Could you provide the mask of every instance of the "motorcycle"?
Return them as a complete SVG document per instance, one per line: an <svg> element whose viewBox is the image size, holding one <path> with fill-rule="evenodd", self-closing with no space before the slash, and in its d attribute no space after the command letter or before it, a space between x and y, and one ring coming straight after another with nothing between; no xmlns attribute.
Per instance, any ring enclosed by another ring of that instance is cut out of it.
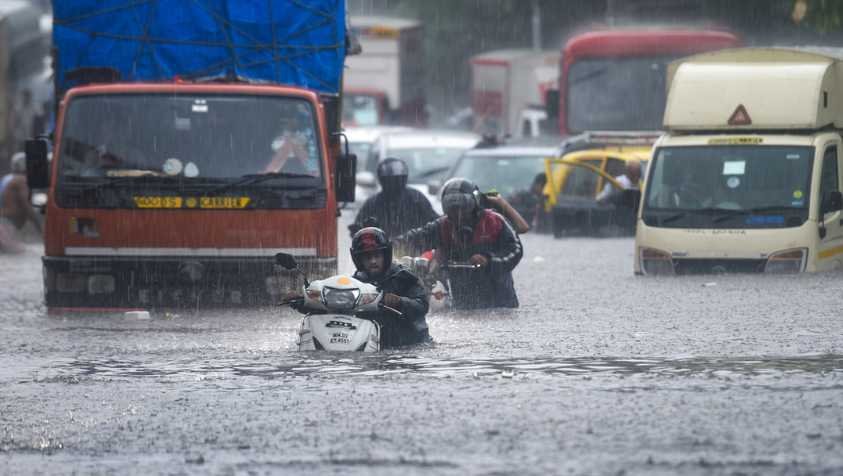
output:
<svg viewBox="0 0 843 476"><path fill-rule="evenodd" d="M299 351L314 350L376 352L381 349L381 329L378 323L365 317L384 310L395 313L400 316L401 312L382 303L383 292L375 286L345 275L339 275L310 282L304 277L304 297L284 301L280 304L308 311L303 318L298 334L297 347ZM276 255L276 263L290 271L302 273L292 255L280 253Z"/></svg>

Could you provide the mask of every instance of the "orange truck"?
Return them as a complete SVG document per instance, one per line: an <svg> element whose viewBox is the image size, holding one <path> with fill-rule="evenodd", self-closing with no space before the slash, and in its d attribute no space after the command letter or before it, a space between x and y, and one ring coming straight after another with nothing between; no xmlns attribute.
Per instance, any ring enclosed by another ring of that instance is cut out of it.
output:
<svg viewBox="0 0 843 476"><path fill-rule="evenodd" d="M242 4L228 1L178 2L161 11L153 1L127 5L121 0L105 0L95 3L60 2L54 7L54 38L58 107L51 160L46 138L27 142L27 172L31 188L48 188L43 257L45 297L48 310L113 310L179 307L256 305L272 303L293 282L277 272L273 258L278 251L293 254L312 276L335 274L337 263L337 202L353 200L356 158L341 152L341 85L346 43L345 0L310 0L307 6L291 4L282 11L270 0Z"/></svg>

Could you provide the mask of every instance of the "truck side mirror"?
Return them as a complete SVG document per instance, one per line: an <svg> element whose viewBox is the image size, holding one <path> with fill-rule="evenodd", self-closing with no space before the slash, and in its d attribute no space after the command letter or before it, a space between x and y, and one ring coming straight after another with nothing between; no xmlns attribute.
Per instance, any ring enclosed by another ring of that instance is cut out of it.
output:
<svg viewBox="0 0 843 476"><path fill-rule="evenodd" d="M560 94L558 89L554 89L546 91L545 96L545 106L548 119L549 118L558 118L559 114L559 106Z"/></svg>
<svg viewBox="0 0 843 476"><path fill-rule="evenodd" d="M48 144L46 139L39 138L25 141L26 167L26 172L28 187L31 189L43 189L49 187L49 172L48 149Z"/></svg>
<svg viewBox="0 0 843 476"><path fill-rule="evenodd" d="M831 191L826 194L821 204L821 216L831 212L843 210L843 194L839 191Z"/></svg>
<svg viewBox="0 0 843 476"><path fill-rule="evenodd" d="M356 180L357 158L355 154L343 154L337 159L335 180L336 179L335 187L338 202L354 202L355 198Z"/></svg>

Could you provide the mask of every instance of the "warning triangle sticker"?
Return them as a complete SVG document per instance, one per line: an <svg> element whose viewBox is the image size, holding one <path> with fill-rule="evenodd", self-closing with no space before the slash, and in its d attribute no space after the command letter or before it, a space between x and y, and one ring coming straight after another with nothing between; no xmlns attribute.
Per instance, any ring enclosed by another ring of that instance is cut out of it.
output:
<svg viewBox="0 0 843 476"><path fill-rule="evenodd" d="M739 104L728 120L728 124L735 126L750 125L752 121L745 108L742 104Z"/></svg>

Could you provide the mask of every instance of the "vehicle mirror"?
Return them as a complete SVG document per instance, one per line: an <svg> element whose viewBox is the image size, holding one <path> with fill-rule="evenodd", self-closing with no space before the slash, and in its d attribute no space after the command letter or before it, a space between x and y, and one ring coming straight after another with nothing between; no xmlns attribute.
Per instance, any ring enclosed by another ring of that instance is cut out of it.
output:
<svg viewBox="0 0 843 476"><path fill-rule="evenodd" d="M376 175L369 171L360 171L362 172L357 172L356 176L357 184L363 187L370 188L376 188Z"/></svg>
<svg viewBox="0 0 843 476"><path fill-rule="evenodd" d="M277 253L275 256L276 265L277 264L288 270L294 270L298 268L298 266L294 256L290 254L284 253Z"/></svg>
<svg viewBox="0 0 843 476"><path fill-rule="evenodd" d="M559 103L560 97L558 89L550 89L545 94L545 106L548 119L549 118L557 118L559 115Z"/></svg>
<svg viewBox="0 0 843 476"><path fill-rule="evenodd" d="M342 202L355 202L355 197L357 158L355 154L342 154L338 159L336 167L335 185L337 201Z"/></svg>
<svg viewBox="0 0 843 476"><path fill-rule="evenodd" d="M441 184L438 180L433 180L428 182L428 193L433 196L437 196L439 193L441 188Z"/></svg>
<svg viewBox="0 0 843 476"><path fill-rule="evenodd" d="M839 191L831 191L826 194L823 200L821 208L821 214L830 213L836 211L843 210L843 194Z"/></svg>
<svg viewBox="0 0 843 476"><path fill-rule="evenodd" d="M27 182L30 189L43 189L49 187L49 174L48 145L47 140L39 138L25 141L26 169Z"/></svg>

